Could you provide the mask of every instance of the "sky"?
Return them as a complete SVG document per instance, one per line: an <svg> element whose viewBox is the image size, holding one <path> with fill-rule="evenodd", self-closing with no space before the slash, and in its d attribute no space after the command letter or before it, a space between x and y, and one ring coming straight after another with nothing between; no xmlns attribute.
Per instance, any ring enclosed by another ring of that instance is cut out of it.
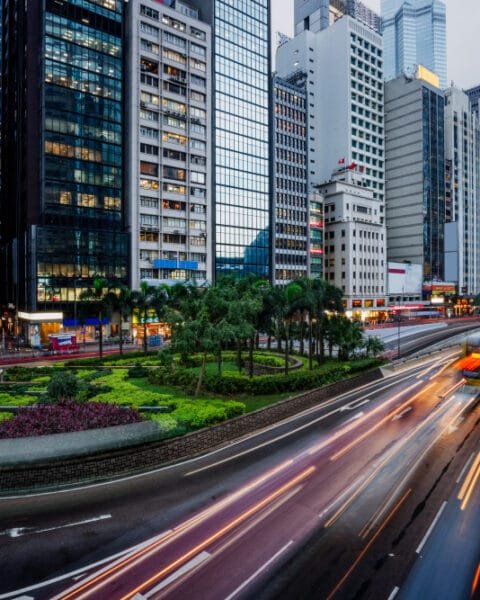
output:
<svg viewBox="0 0 480 600"><path fill-rule="evenodd" d="M480 33L480 0L445 0L447 8L448 77L450 81L454 81L456 85L465 89L480 84L480 52L478 46L478 37ZM276 45L276 32L282 32L293 36L293 6L294 0L272 0L272 23L275 47ZM379 12L380 8L380 0L363 0L366 5Z"/></svg>

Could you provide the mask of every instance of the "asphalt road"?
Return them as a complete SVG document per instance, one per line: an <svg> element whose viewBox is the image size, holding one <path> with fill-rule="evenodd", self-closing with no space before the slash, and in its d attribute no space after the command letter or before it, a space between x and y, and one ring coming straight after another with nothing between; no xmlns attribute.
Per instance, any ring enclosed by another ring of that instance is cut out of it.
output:
<svg viewBox="0 0 480 600"><path fill-rule="evenodd" d="M209 455L142 476L76 490L12 499L0 499L0 589L4 598L22 594L35 598L130 598L134 597L209 598L258 597L258 590L276 595L280 579L271 575L290 560L289 581L299 583L292 569L298 555L307 555L314 536L328 541L322 564L329 567L326 574L316 566L313 580L322 579L322 587L312 587L316 598L329 593L342 580L345 566L358 551L376 537L392 510L394 516L415 496L408 483L429 451L439 443L472 402L473 394L457 392L462 383L458 372L444 369L451 357L448 353L424 361L404 372L341 397ZM357 534L348 538L349 552L339 551L338 538L342 549L351 526ZM309 577L303 577L297 590L309 590ZM455 435L461 435L471 416L455 428ZM43 580L55 580L45 585L37 585ZM73 585L77 591L64 592Z"/></svg>

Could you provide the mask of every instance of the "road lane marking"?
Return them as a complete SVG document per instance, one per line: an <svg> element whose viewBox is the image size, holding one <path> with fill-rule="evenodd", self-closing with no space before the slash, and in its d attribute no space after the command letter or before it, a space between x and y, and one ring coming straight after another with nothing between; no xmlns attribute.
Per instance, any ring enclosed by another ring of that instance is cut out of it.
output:
<svg viewBox="0 0 480 600"><path fill-rule="evenodd" d="M100 521L110 519L113 515L108 514L76 522L64 524L59 526L38 529L29 527L11 528L0 532L0 536L6 536L12 538L17 538L26 535L39 534L58 530L73 527L75 527Z"/></svg>
<svg viewBox="0 0 480 600"><path fill-rule="evenodd" d="M394 416L391 421L393 422L401 419L407 414L413 410L413 406L409 406L402 411Z"/></svg>
<svg viewBox="0 0 480 600"><path fill-rule="evenodd" d="M369 429L346 445L340 450L333 454L330 458L332 462L337 460L346 454L352 449L363 441L384 425L399 411L411 404L420 396L426 392L431 387L436 384L432 383L427 386L408 399L399 406L394 409L388 414L377 422ZM390 404L411 391L423 381L418 381L389 399ZM385 407L386 403L385 403L372 411L369 416L372 416L381 409Z"/></svg>
<svg viewBox="0 0 480 600"><path fill-rule="evenodd" d="M390 595L387 600L393 600L397 595L400 590L400 589L397 585L392 591Z"/></svg>
<svg viewBox="0 0 480 600"><path fill-rule="evenodd" d="M456 481L456 484L459 484L463 477L463 476L467 470L474 458L476 453L474 452L473 451L471 455L469 458L463 468L459 476Z"/></svg>
<svg viewBox="0 0 480 600"><path fill-rule="evenodd" d="M416 550L416 554L420 554L432 532L439 520L447 504L447 501L444 501L442 505L436 515L434 519L422 540L420 544Z"/></svg>
<svg viewBox="0 0 480 600"><path fill-rule="evenodd" d="M172 532L169 530L147 541L105 558L99 561L92 563L74 571L69 572L63 575L41 582L37 584L0 595L0 600L7 600L9 599L16 600L18 594L39 590L40 589L68 579L76 579L78 575L84 576L86 572L108 563L115 564L111 561L122 560L125 556L140 550L147 545L158 539L162 538Z"/></svg>
<svg viewBox="0 0 480 600"><path fill-rule="evenodd" d="M173 573L159 584L143 595L148 599L190 571L204 562L212 556L207 551L203 551L198 555L188 562L183 565L183 566Z"/></svg>
<svg viewBox="0 0 480 600"><path fill-rule="evenodd" d="M340 412L355 410L366 404L370 402L372 400L369 398L367 398L361 401L357 400L350 403L340 408Z"/></svg>
<svg viewBox="0 0 480 600"><path fill-rule="evenodd" d="M229 595L224 600L232 600L236 596L255 579L259 575L264 571L282 554L294 543L293 540L291 540L286 544L256 571L246 580Z"/></svg>
<svg viewBox="0 0 480 600"><path fill-rule="evenodd" d="M132 599L136 593L142 593L144 589L158 581L163 577L168 575L189 560L248 519L254 514L265 507L309 477L316 471L316 467L311 466L251 507L232 520L219 530L180 557L123 597L121 600ZM79 586L73 586L56 596L54 600L66 600L75 596L79 599L89 596L103 586L123 574L146 558L151 557L165 543L165 539L160 541L145 548L113 566L109 566L100 572L92 575L86 582ZM172 531L173 539L181 528Z"/></svg>
<svg viewBox="0 0 480 600"><path fill-rule="evenodd" d="M379 536L388 524L393 518L404 502L413 491L410 487L397 503L375 534L362 550L352 565L330 593L326 599L327 600L331 600L336 594L350 576Z"/></svg>

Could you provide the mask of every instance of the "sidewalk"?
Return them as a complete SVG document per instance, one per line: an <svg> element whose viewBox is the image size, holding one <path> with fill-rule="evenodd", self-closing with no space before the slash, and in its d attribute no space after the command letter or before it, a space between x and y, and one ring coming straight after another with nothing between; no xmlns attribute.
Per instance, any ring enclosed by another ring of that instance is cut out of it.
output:
<svg viewBox="0 0 480 600"><path fill-rule="evenodd" d="M20 351L0 353L0 366L9 366L33 363L45 363L69 360L77 358L87 358L99 356L99 344L87 344L79 347L77 351L71 352L52 354L48 352L42 352L38 350L26 349L21 349ZM103 355L117 354L119 351L119 345L107 343L103 347ZM124 344L123 349L124 353L143 350L142 345L130 344Z"/></svg>

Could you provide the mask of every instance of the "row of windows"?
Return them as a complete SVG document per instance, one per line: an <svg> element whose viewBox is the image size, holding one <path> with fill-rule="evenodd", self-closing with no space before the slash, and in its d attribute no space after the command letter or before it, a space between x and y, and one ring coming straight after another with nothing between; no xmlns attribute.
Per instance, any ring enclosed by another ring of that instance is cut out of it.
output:
<svg viewBox="0 0 480 600"><path fill-rule="evenodd" d="M306 124L306 112L281 104L276 103L275 108L275 112L276 114L294 121L300 124Z"/></svg>
<svg viewBox="0 0 480 600"><path fill-rule="evenodd" d="M306 139L301 137L291 135L277 132L276 135L276 148L278 149L279 146L283 146L286 147L287 151L294 149L298 150L303 153L306 153L307 145Z"/></svg>
<svg viewBox="0 0 480 600"><path fill-rule="evenodd" d="M301 109L305 109L306 103L306 99L304 93L291 91L278 86L277 82L275 85L275 97L278 103L282 105L289 105L293 107L297 107ZM301 110L301 114L304 114L304 110Z"/></svg>
<svg viewBox="0 0 480 600"><path fill-rule="evenodd" d="M163 244L176 244L184 245L187 243L187 236L183 234L165 233L161 235L158 231L151 231L145 230L139 232L139 241L141 242L158 243L161 239ZM201 234L200 236L190 236L188 239L189 246L202 247L206 247L206 236Z"/></svg>
<svg viewBox="0 0 480 600"><path fill-rule="evenodd" d="M182 230L187 230L187 221L184 219L173 217L163 217L162 222L162 226L163 228L167 227ZM160 220L158 215L142 214L140 216L140 225L159 228ZM206 231L206 222L204 221L188 220L188 228L192 230Z"/></svg>
<svg viewBox="0 0 480 600"><path fill-rule="evenodd" d="M58 38L63 39L83 47L92 49L114 57L120 57L122 53L121 42L120 38L96 30L84 24L50 13L46 13L45 22L46 34Z"/></svg>
<svg viewBox="0 0 480 600"><path fill-rule="evenodd" d="M188 28L186 23L163 13L161 20L163 24L181 32L187 32L191 35L199 40L206 40L206 32L195 27ZM150 18L156 21L160 21L160 13L152 8L141 5L140 8L140 14ZM194 9L190 9L191 13L185 15L194 18L198 18L198 12ZM189 10L188 6L181 5L177 6L180 12ZM159 29L157 28L142 22L142 25L146 27L151 27L153 31L158 33Z"/></svg>
<svg viewBox="0 0 480 600"><path fill-rule="evenodd" d="M358 252L368 252L376 254L384 254L384 247L372 246L368 245L358 244ZM329 246L325 246L325 254L331 253L335 253L335 245L331 245ZM342 252L346 252L346 245L341 243L340 249ZM352 246L351 251L357 251L357 244L353 243Z"/></svg>
<svg viewBox="0 0 480 600"><path fill-rule="evenodd" d="M149 249L140 249L139 254L140 260L147 260L152 262L161 258L165 260L171 260L186 261L188 260L201 263L205 263L207 259L207 255L205 253L189 252L163 251L161 252L157 250Z"/></svg>
<svg viewBox="0 0 480 600"><path fill-rule="evenodd" d="M197 270L188 271L180 269L171 270L161 269L162 270L154 269L148 269L142 268L140 271L140 278L143 280L149 279L158 280L167 280L182 281L193 280L204 281L206 278L206 271L195 271Z"/></svg>

